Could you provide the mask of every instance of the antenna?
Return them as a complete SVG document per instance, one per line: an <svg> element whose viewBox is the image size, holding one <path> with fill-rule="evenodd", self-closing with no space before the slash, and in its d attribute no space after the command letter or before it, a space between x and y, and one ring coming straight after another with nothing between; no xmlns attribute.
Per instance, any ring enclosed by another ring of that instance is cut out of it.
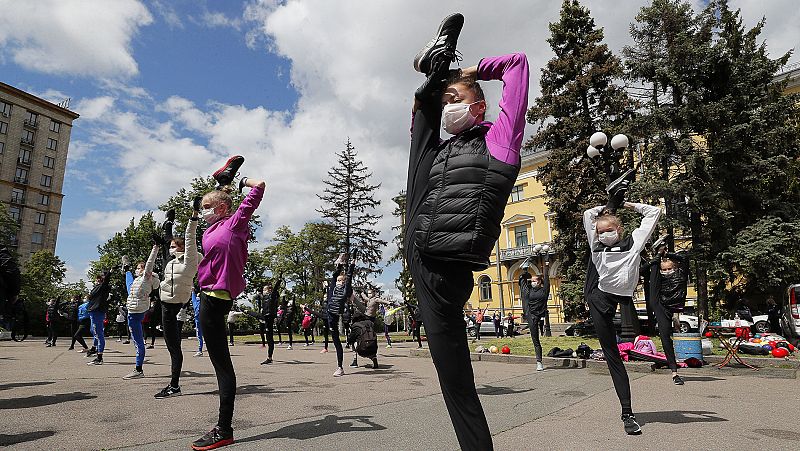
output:
<svg viewBox="0 0 800 451"><path fill-rule="evenodd" d="M66 98L56 105L58 106L65 109L68 109L70 104L71 98Z"/></svg>

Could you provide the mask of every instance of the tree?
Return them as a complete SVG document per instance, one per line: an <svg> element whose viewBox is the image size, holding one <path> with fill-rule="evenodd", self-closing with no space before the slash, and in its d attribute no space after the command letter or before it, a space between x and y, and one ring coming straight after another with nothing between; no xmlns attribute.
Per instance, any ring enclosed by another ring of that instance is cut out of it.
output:
<svg viewBox="0 0 800 451"><path fill-rule="evenodd" d="M403 265L401 271L395 281L396 288L400 290L404 301L411 302L413 305L417 303L415 290L409 267L405 257L404 241L405 239L405 229L406 193L403 189L399 194L392 199L395 202L396 206L392 214L399 219L399 224L392 227L398 233L393 239L398 251L390 258L389 263L399 262Z"/></svg>
<svg viewBox="0 0 800 451"><path fill-rule="evenodd" d="M9 215L7 207L2 203L0 203L0 246L11 248L16 242L16 235L20 228L20 224Z"/></svg>
<svg viewBox="0 0 800 451"><path fill-rule="evenodd" d="M555 55L541 72L541 94L527 113L528 122L540 125L537 132L525 145L525 149L549 151L548 161L538 172L537 178L543 185L548 196L548 207L554 215L553 222L558 233L554 241L556 251L560 256L563 281L560 286L560 296L564 304L564 314L567 319L585 316L586 312L583 296L583 287L588 256L588 245L582 223L582 212L586 209L606 202L604 173L583 157L591 134L599 129L623 132L619 125L630 104L624 90L614 82L622 75L622 65L603 42L603 30L596 27L588 9L580 5L577 0L565 0L562 5L559 21L549 25L551 35L548 41Z"/></svg>
<svg viewBox="0 0 800 451"><path fill-rule="evenodd" d="M322 216L330 221L333 228L340 238L341 249L358 249L360 267L355 277L362 285L367 283L368 277L382 273L380 266L382 251L388 242L379 239L379 232L376 228L377 222L383 216L372 213L381 202L374 198L375 192L381 185L369 185L368 180L372 175L362 161L358 160L356 150L348 138L345 149L337 154L338 162L328 173L329 179L324 181L326 187L323 194L318 196L325 206L317 210Z"/></svg>
<svg viewBox="0 0 800 451"><path fill-rule="evenodd" d="M35 319L44 318L47 300L61 298L63 302L68 300L61 285L66 274L66 265L61 259L50 251L44 249L35 252L25 264L21 274L21 284L20 297L24 299L29 313L29 317ZM38 321L33 321L33 324L42 324ZM39 332L35 330L31 332Z"/></svg>

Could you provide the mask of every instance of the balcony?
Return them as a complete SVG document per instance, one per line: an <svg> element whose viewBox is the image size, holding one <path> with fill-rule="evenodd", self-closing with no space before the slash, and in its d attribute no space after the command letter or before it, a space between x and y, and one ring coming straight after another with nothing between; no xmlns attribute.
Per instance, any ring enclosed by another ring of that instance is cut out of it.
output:
<svg viewBox="0 0 800 451"><path fill-rule="evenodd" d="M14 204L24 205L25 201L24 195L23 197L22 195L14 196L12 195L11 199L11 203Z"/></svg>
<svg viewBox="0 0 800 451"><path fill-rule="evenodd" d="M19 177L15 177L14 180L15 183L21 184L28 185L28 179L26 178Z"/></svg>
<svg viewBox="0 0 800 451"><path fill-rule="evenodd" d="M38 121L34 120L25 119L24 122L24 126L33 129L37 129L38 127Z"/></svg>
<svg viewBox="0 0 800 451"><path fill-rule="evenodd" d="M35 141L33 140L28 140L24 138L21 138L20 142L22 146L23 145L31 147L34 147L35 143Z"/></svg>
<svg viewBox="0 0 800 451"><path fill-rule="evenodd" d="M500 261L503 262L523 259L532 256L539 255L534 249L538 244L530 244L523 246L517 247L504 249L500 249L499 256ZM552 248L550 253L553 253ZM541 244L546 244L544 243L538 243Z"/></svg>
<svg viewBox="0 0 800 451"><path fill-rule="evenodd" d="M18 165L26 166L30 167L31 166L31 162L30 158L28 158L18 157Z"/></svg>

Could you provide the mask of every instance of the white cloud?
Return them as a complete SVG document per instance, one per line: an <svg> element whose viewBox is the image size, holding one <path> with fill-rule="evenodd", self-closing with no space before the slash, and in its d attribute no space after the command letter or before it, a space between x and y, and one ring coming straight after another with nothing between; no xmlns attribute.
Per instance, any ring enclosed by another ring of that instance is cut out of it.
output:
<svg viewBox="0 0 800 451"><path fill-rule="evenodd" d="M760 39L767 42L767 47L772 58L780 57L789 50L794 49L790 62L800 61L800 56L797 52L800 48L800 32L798 32L798 23L800 23L800 9L797 2L789 0L773 1L743 0L731 0L730 5L731 9L741 8L743 23L749 27L755 26L762 18L766 17L766 23Z"/></svg>
<svg viewBox="0 0 800 451"><path fill-rule="evenodd" d="M239 30L243 21L239 18L231 18L220 12L215 12L205 11L201 19L201 23L207 27L212 28L222 28L227 27Z"/></svg>
<svg viewBox="0 0 800 451"><path fill-rule="evenodd" d="M110 111L114 103L114 99L110 96L99 96L101 97L82 99L74 105L74 110L80 112L82 118L88 120L93 120L100 119Z"/></svg>
<svg viewBox="0 0 800 451"><path fill-rule="evenodd" d="M152 17L145 6L138 0L119 0L110 2L101 0L42 0L34 2L23 2L12 0L0 0L0 55L10 54L14 62L27 69L44 73L77 75L93 77L127 77L138 73L138 66L131 52L131 40L138 30L152 22Z"/></svg>
<svg viewBox="0 0 800 451"><path fill-rule="evenodd" d="M172 5L163 2L159 0L151 0L151 2L158 15L167 23L170 28L177 29L183 29L184 25L180 17L177 13Z"/></svg>
<svg viewBox="0 0 800 451"><path fill-rule="evenodd" d="M94 235L99 241L104 241L111 237L117 232L121 232L129 223L131 219L139 220L147 211L136 210L132 209L124 209L126 210L104 211L90 210L84 213L84 215L76 220L72 224L68 224L65 231L72 234L76 232Z"/></svg>

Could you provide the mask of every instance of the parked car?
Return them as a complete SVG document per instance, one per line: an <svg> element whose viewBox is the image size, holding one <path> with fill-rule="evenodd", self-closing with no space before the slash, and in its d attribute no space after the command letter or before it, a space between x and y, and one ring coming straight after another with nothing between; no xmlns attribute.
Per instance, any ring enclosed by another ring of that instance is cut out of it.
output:
<svg viewBox="0 0 800 451"><path fill-rule="evenodd" d="M587 320L573 324L565 330L565 334L569 336L574 336L595 335L594 325L590 317ZM697 316L685 315L681 314L679 318L680 324L680 332L685 333L693 330L698 331L699 321ZM646 309L641 308L636 310L640 325L643 330L648 330L649 322ZM621 333L621 315L618 311L613 318L614 327L617 333Z"/></svg>
<svg viewBox="0 0 800 451"><path fill-rule="evenodd" d="M494 325L493 321L485 321L481 323L481 336L494 336L495 332ZM467 325L467 333L469 337L476 337L476 328L475 324L470 321ZM527 324L524 324L524 329L521 324L515 323L514 331L514 335L521 335L526 328L527 330ZM504 328L504 335L507 336L507 332Z"/></svg>
<svg viewBox="0 0 800 451"><path fill-rule="evenodd" d="M800 338L800 284L796 284L789 287L786 295L782 302L781 311L781 316L780 320L783 334L786 338Z"/></svg>

